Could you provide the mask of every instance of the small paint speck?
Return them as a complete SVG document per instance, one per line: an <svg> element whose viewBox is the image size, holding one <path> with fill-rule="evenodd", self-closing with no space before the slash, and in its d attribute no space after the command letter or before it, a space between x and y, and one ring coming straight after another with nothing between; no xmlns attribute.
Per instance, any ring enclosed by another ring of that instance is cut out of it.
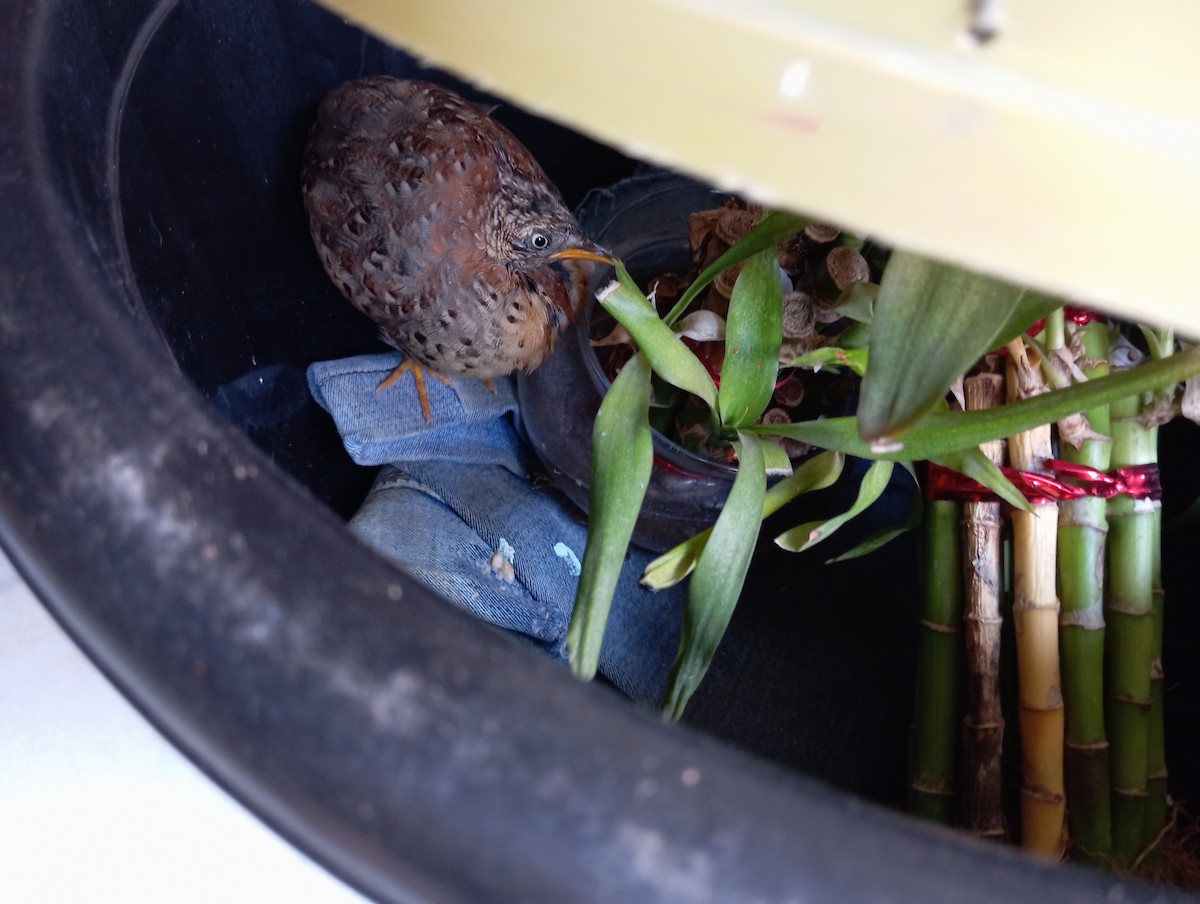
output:
<svg viewBox="0 0 1200 904"><path fill-rule="evenodd" d="M505 538L501 537L498 542L497 550L509 563L515 563L515 549Z"/></svg>
<svg viewBox="0 0 1200 904"><path fill-rule="evenodd" d="M553 547L556 556L564 560L571 576L579 576L581 572L581 564L579 560L572 550L565 543L559 542Z"/></svg>

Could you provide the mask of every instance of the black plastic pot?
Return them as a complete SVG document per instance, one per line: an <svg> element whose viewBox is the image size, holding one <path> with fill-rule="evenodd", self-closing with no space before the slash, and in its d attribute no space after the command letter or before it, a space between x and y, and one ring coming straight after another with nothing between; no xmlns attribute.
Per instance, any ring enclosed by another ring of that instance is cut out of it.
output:
<svg viewBox="0 0 1200 904"><path fill-rule="evenodd" d="M335 514L353 507L368 477L345 466L328 425L308 406L301 377L306 362L370 348L372 330L332 297L304 235L295 175L303 136L319 96L336 82L370 71L413 72L412 60L368 40L309 3L4 0L0 5L0 179L5 215L0 228L0 541L23 575L77 642L163 733L262 818L347 881L383 901L617 900L1163 901L1176 895L1070 869L1055 869L924 826L636 711L604 689L582 686L533 654L449 608L354 541ZM535 152L581 140L509 113ZM614 171L590 176L609 183L627 163L595 151ZM569 197L583 190L550 166Z"/></svg>
<svg viewBox="0 0 1200 904"><path fill-rule="evenodd" d="M610 378L592 340L601 339L616 325L611 316L603 313L593 296L616 277L612 267L595 270L589 287L593 297L582 313L580 328L533 373L517 375L522 424L545 469L563 493L584 512L588 509L592 427ZM693 264L687 222L691 214L719 206L734 196L671 172L651 171L590 192L575 212L587 235L614 254L641 285L664 273L687 274ZM655 461L631 541L648 550L663 553L712 525L721 511L737 473L734 465L693 452L656 430L653 435ZM835 491L810 506L811 496L793 503L784 517L797 524L847 510L854 502L863 470L853 461ZM861 519L855 528L885 519L897 524L904 519L914 488L907 476L895 482L884 503L873 508L871 519ZM823 404L818 393L805 407L805 417L850 413L852 404L842 392L834 409Z"/></svg>
<svg viewBox="0 0 1200 904"><path fill-rule="evenodd" d="M598 302L590 301L583 313L580 326L557 351L533 373L517 375L523 425L548 474L574 503L586 512L589 492L592 424L610 382L590 342L606 332L596 328ZM636 177L590 193L576 213L587 234L619 258L636 278L647 278L657 272L686 272L692 260L687 240L687 218L690 213L719 205L729 195L717 193L703 185L667 173ZM656 431L654 435L655 462L632 540L653 552L664 552L713 523L722 508L736 473L734 467L697 456ZM593 274L590 287L592 294L614 278L611 266Z"/></svg>

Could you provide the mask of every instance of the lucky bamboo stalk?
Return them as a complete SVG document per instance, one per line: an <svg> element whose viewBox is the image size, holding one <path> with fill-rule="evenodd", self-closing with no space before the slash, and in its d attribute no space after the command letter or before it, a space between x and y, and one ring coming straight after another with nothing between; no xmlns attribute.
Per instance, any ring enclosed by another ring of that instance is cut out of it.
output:
<svg viewBox="0 0 1200 904"><path fill-rule="evenodd" d="M1036 503L1030 511L1012 511L1013 549L1013 616L1018 670L1019 726L1021 749L1021 848L1056 860L1062 856L1065 839L1065 794L1063 784L1064 717L1059 662L1058 631L1059 606L1056 589L1058 507L1052 503ZM1007 444L1011 466L1023 471L1045 472L1045 463L1052 455L1050 424L1011 436ZM1038 369L1028 359L1024 342L1017 340L1009 344L1007 380L1009 401L1043 392L1046 388Z"/></svg>
<svg viewBox="0 0 1200 904"><path fill-rule="evenodd" d="M1165 732L1163 702L1164 676L1162 665L1163 623L1165 594L1162 581L1161 555L1162 503L1157 501L1149 518L1151 525L1151 585L1153 620L1151 647L1151 704L1149 718L1147 749L1147 800L1144 821L1144 840L1146 845L1152 845L1157 841L1167 819L1169 807L1165 753ZM1174 386L1161 388L1155 395L1154 414L1146 419L1145 425L1150 435L1148 442L1157 462L1159 425L1169 420L1173 412ZM1158 358L1166 357L1174 351L1175 342L1173 329L1166 328L1147 332L1147 338L1152 356Z"/></svg>
<svg viewBox="0 0 1200 904"><path fill-rule="evenodd" d="M1165 596L1162 581L1161 556L1161 537L1162 513L1160 505L1152 514L1152 552L1151 581L1153 605L1153 617L1150 706L1147 748L1147 794L1144 831L1144 845L1152 845L1157 841L1169 815L1168 774L1165 756L1165 732L1163 702L1164 676L1161 659L1163 635L1163 619Z"/></svg>
<svg viewBox="0 0 1200 904"><path fill-rule="evenodd" d="M967 678L964 722L962 810L964 826L979 837L1001 839L1005 837L1001 792L1001 756L1004 733L999 687L1000 644L1002 620L1000 615L1001 577L1001 529L1000 504L991 500L963 504L963 539L964 597L963 626ZM975 410L995 407L1003 402L1003 377L998 374L980 374L964 380L965 408ZM1004 442L995 440L980 447L997 465L1004 460Z"/></svg>
<svg viewBox="0 0 1200 904"><path fill-rule="evenodd" d="M957 726L960 718L963 596L961 503L934 499L925 504L925 558L924 583L917 655L916 695L913 720L909 810L914 814L946 825L954 822L958 737Z"/></svg>
<svg viewBox="0 0 1200 904"><path fill-rule="evenodd" d="M1104 721L1104 653L1105 629L1103 606L1105 540L1107 535L1106 501L1096 495L1061 503L1059 515L1059 563L1061 672L1065 710L1064 768L1068 818L1075 859L1100 864L1108 862L1111 850L1111 823L1108 744ZM1108 406L1085 411L1086 422L1095 435L1080 439L1078 448L1060 433L1062 459L1104 472L1109 468L1111 445ZM1107 374L1108 327L1095 321L1085 324L1078 334L1082 373L1089 379Z"/></svg>
<svg viewBox="0 0 1200 904"><path fill-rule="evenodd" d="M1119 495L1108 501L1108 578L1106 594L1107 664L1106 719L1110 744L1110 775L1112 791L1113 853L1117 865L1130 866L1143 848L1146 831L1147 773L1152 664L1154 659L1154 616L1153 571L1154 524L1158 501ZM1154 462L1157 458L1154 432L1138 420L1149 393L1119 400L1111 404L1112 468L1121 468Z"/></svg>

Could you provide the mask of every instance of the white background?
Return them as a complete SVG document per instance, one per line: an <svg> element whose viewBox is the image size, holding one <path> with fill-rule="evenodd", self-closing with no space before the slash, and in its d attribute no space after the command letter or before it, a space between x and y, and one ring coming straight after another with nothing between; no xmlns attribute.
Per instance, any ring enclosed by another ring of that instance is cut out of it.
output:
<svg viewBox="0 0 1200 904"><path fill-rule="evenodd" d="M365 900L279 838L204 776L148 725L59 629L0 553L0 901L28 904L67 902L86 904L172 902L361 904Z"/></svg>

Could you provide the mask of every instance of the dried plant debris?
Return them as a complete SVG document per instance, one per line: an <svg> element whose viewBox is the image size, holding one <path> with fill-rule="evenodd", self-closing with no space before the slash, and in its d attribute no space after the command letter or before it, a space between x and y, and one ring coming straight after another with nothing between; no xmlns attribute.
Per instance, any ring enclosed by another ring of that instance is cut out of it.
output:
<svg viewBox="0 0 1200 904"><path fill-rule="evenodd" d="M870 266L861 252L854 248L842 246L831 249L825 259L826 270L834 286L839 293L848 288L851 284L870 282Z"/></svg>

